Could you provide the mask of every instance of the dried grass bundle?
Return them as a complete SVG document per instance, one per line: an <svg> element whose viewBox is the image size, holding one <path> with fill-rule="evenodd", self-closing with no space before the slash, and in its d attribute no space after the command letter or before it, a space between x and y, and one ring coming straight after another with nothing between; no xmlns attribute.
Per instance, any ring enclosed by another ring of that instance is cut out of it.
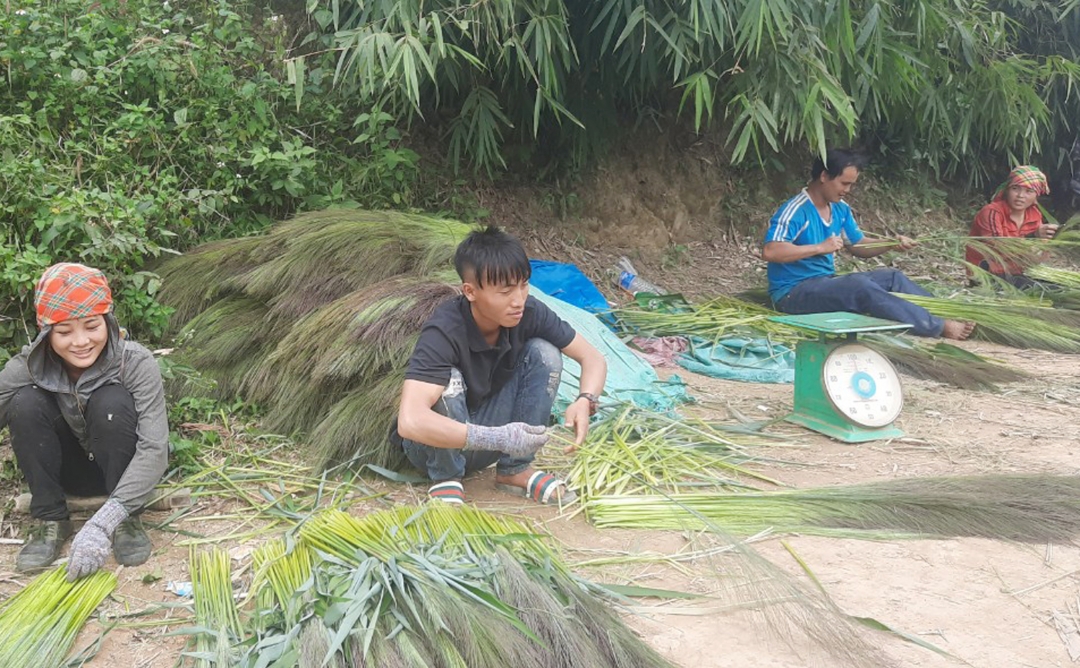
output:
<svg viewBox="0 0 1080 668"><path fill-rule="evenodd" d="M311 434L313 457L322 467L355 458L356 465L400 466L404 459L385 439L394 414L403 370L424 321L442 301L457 294L450 265L457 244L470 229L463 223L415 214L335 210L305 214L275 227L265 236L210 244L164 264L160 271L169 289L162 291L163 302L177 309L176 322L182 322L180 359L216 381L218 397L240 394L264 407L268 427L291 434Z"/></svg>
<svg viewBox="0 0 1080 668"><path fill-rule="evenodd" d="M977 323L972 337L1019 348L1034 348L1058 352L1075 353L1080 351L1080 312L1054 308L1047 303L1033 301L1029 299L1013 299L969 296L946 298L928 297L898 293L898 296L924 308L932 314L947 319L971 321Z"/></svg>

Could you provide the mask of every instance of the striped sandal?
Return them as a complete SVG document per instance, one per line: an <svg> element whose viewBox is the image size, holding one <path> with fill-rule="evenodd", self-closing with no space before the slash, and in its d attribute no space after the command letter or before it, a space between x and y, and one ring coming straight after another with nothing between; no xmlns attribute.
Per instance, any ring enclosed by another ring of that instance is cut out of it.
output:
<svg viewBox="0 0 1080 668"><path fill-rule="evenodd" d="M460 505L464 504L465 497L462 483L456 480L446 480L433 485L428 489L429 500L454 505Z"/></svg>
<svg viewBox="0 0 1080 668"><path fill-rule="evenodd" d="M496 484L497 490L520 497L528 498L540 504L567 504L577 499L576 493L568 489L565 482L544 471L536 470L530 477L526 486L522 487L506 484Z"/></svg>

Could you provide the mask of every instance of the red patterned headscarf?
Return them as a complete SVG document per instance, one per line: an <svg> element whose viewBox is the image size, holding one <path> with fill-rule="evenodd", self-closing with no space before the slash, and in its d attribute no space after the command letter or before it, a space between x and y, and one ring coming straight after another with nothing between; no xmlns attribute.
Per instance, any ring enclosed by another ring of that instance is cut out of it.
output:
<svg viewBox="0 0 1080 668"><path fill-rule="evenodd" d="M44 327L68 320L106 314L111 310L113 302L111 290L103 273L99 270L75 263L60 263L47 268L36 286L34 300L38 327Z"/></svg>
<svg viewBox="0 0 1080 668"><path fill-rule="evenodd" d="M1038 197L1050 193L1048 182L1045 174L1035 167L1028 165L1021 165L1011 171L1008 178L995 192L993 200L1003 199L1005 190L1010 187L1016 185L1033 189Z"/></svg>

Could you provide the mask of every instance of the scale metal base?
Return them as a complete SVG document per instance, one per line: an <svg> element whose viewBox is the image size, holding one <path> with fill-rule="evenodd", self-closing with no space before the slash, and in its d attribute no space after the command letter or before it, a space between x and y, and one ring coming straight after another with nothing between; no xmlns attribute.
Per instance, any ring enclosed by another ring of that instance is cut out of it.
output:
<svg viewBox="0 0 1080 668"><path fill-rule="evenodd" d="M818 340L805 340L797 343L793 411L787 420L843 442L856 443L900 437L904 435L903 431L891 423L873 426L855 415L844 414L852 408L835 402L827 387L829 380L836 384L836 375L826 378L830 356L849 348L856 340L859 333L908 329L909 325L887 320L843 312L817 313L818 314L773 316L771 320L792 326L817 332L819 336ZM870 395L864 395L864 405L881 406L883 410L890 408L898 415L902 404L896 372L886 358L879 356L884 365L875 369L883 383L896 381L896 396L876 395L876 385L871 381ZM854 381L855 376L867 374L860 372L838 382Z"/></svg>
<svg viewBox="0 0 1080 668"><path fill-rule="evenodd" d="M797 424L837 440L848 443L858 443L902 437L906 433L893 425L878 429L869 429L842 422L838 424L799 412L795 412L785 419L790 422Z"/></svg>

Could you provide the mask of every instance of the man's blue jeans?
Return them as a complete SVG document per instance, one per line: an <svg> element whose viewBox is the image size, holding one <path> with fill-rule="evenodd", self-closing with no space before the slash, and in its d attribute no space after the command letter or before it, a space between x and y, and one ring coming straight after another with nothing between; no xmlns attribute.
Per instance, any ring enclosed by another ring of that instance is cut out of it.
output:
<svg viewBox="0 0 1080 668"><path fill-rule="evenodd" d="M910 324L912 334L929 337L940 337L944 327L944 320L931 314L925 309L889 293L893 292L926 296L932 295L910 280L900 271L893 269L880 269L873 271L807 279L798 284L775 305L779 311L795 315L839 311L857 313Z"/></svg>
<svg viewBox="0 0 1080 668"><path fill-rule="evenodd" d="M521 358L511 379L496 393L470 414L466 402L466 389L461 373L456 369L452 369L451 378L441 397L431 409L459 422L490 426L500 426L514 422L545 426L549 423L561 376L562 366L561 352L552 344L541 338L527 341ZM495 462L499 476L509 476L522 472L531 466L533 456L513 457L498 452L478 451L431 447L408 439L401 439L405 454L411 463L435 482L462 478L465 474L484 469Z"/></svg>

